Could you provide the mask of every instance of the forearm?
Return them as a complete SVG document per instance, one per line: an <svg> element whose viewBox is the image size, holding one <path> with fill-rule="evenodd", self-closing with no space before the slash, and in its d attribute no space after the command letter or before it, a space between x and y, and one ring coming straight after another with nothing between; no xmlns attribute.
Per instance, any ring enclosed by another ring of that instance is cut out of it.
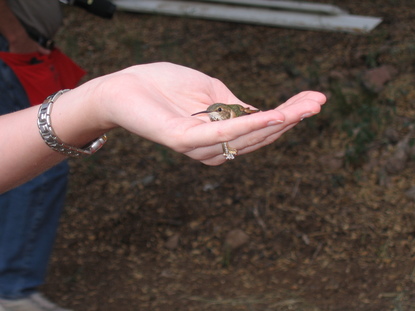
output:
<svg viewBox="0 0 415 311"><path fill-rule="evenodd" d="M30 179L63 160L66 157L49 148L40 135L37 123L37 118L39 106L33 107L13 113L0 116L0 132L3 133L0 137L0 179L0 193L5 191ZM51 122L56 135L64 142L72 146L81 147L85 145L92 140L103 134L104 130L100 129L92 107L94 103L89 94L89 86L95 82L91 82L79 88L63 94L53 105L51 115Z"/></svg>
<svg viewBox="0 0 415 311"><path fill-rule="evenodd" d="M20 184L25 181L29 180L48 168L61 161L65 158L48 148L41 138L37 129L36 122L37 110L35 106L18 112L0 116L0 130L3 134L0 137L0 156L2 164L0 167L0 193Z"/></svg>

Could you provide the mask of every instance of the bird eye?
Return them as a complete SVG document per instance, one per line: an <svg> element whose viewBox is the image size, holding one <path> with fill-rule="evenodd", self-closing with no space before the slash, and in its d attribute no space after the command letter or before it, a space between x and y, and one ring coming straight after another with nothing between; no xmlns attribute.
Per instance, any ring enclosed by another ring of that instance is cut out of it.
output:
<svg viewBox="0 0 415 311"><path fill-rule="evenodd" d="M223 111L222 110L222 108L220 107L216 110L219 112Z"/></svg>

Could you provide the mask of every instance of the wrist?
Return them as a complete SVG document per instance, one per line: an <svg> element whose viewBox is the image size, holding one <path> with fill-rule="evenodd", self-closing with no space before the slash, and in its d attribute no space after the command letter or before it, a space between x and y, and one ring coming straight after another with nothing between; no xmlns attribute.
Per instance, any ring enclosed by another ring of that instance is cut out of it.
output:
<svg viewBox="0 0 415 311"><path fill-rule="evenodd" d="M118 77L119 76L115 73L103 76L102 76L89 81L80 87L83 88L86 104L89 112L94 121L94 127L101 132L107 132L119 126L116 120L117 112L122 104L120 100L121 94L120 90L121 86L117 85Z"/></svg>
<svg viewBox="0 0 415 311"><path fill-rule="evenodd" d="M91 142L88 145L81 148L74 146L69 145L62 141L56 134L52 126L51 114L54 103L58 100L60 96L66 92L71 91L68 89L62 90L50 96L40 105L38 113L38 122L37 122L40 134L46 144L53 150L67 156L79 158L78 157L90 156L99 150L103 146L107 140L107 138L105 134Z"/></svg>
<svg viewBox="0 0 415 311"><path fill-rule="evenodd" d="M93 100L86 87L80 87L60 94L59 97L55 97L53 105L53 109L49 109L50 113L50 122L53 126L52 134L57 137L57 142L62 143L71 147L82 149L85 146L105 134L106 130L99 126L100 122L94 107ZM46 105L45 103L40 106L40 110L43 106L43 113L46 113ZM42 133L41 126L46 129L44 122L38 126ZM45 135L41 134L45 141ZM39 119L41 118L39 113Z"/></svg>
<svg viewBox="0 0 415 311"><path fill-rule="evenodd" d="M131 118L135 118L134 114L131 110L129 106L136 102L138 97L142 94L141 90L144 84L137 80L137 75L130 73L126 70L123 70L91 81L94 99L92 106L95 106L94 110L97 112L99 127L105 131L108 131L117 127L125 127Z"/></svg>

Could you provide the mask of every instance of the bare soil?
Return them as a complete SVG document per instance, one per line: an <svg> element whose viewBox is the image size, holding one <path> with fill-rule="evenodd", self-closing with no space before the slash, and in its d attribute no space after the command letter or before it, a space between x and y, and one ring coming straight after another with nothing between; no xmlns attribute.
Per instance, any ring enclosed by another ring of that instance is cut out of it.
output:
<svg viewBox="0 0 415 311"><path fill-rule="evenodd" d="M414 175L413 130L415 123L415 10L412 0L329 1L356 14L383 17L384 22L369 35L308 31L153 15L117 13L113 20L102 20L76 8L67 8L65 24L58 37L59 46L89 72L88 79L140 63L168 61L192 67L222 80L241 99L263 110L274 108L299 91L310 89L324 92L329 99L321 114L303 122L275 143L252 154L239 157L219 167L208 167L122 130L111 131L106 147L92 158L71 161L71 182L47 282L43 289L46 294L60 304L78 311L194 310L399 311L415 310L415 199L406 192L415 185ZM367 72L385 65L391 66L395 73L377 90L370 89ZM249 237L242 246L229 252L225 245L226 235L237 228Z"/></svg>

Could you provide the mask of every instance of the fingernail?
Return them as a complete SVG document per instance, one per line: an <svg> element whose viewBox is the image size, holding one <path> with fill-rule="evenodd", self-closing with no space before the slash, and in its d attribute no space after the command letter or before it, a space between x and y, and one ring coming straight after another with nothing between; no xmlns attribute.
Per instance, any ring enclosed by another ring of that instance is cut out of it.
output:
<svg viewBox="0 0 415 311"><path fill-rule="evenodd" d="M301 116L301 121L305 119L306 118L310 117L314 115L314 113L310 112L308 113L306 113Z"/></svg>
<svg viewBox="0 0 415 311"><path fill-rule="evenodd" d="M277 125L282 123L285 121L281 120L274 120L270 121L266 124L269 126Z"/></svg>

